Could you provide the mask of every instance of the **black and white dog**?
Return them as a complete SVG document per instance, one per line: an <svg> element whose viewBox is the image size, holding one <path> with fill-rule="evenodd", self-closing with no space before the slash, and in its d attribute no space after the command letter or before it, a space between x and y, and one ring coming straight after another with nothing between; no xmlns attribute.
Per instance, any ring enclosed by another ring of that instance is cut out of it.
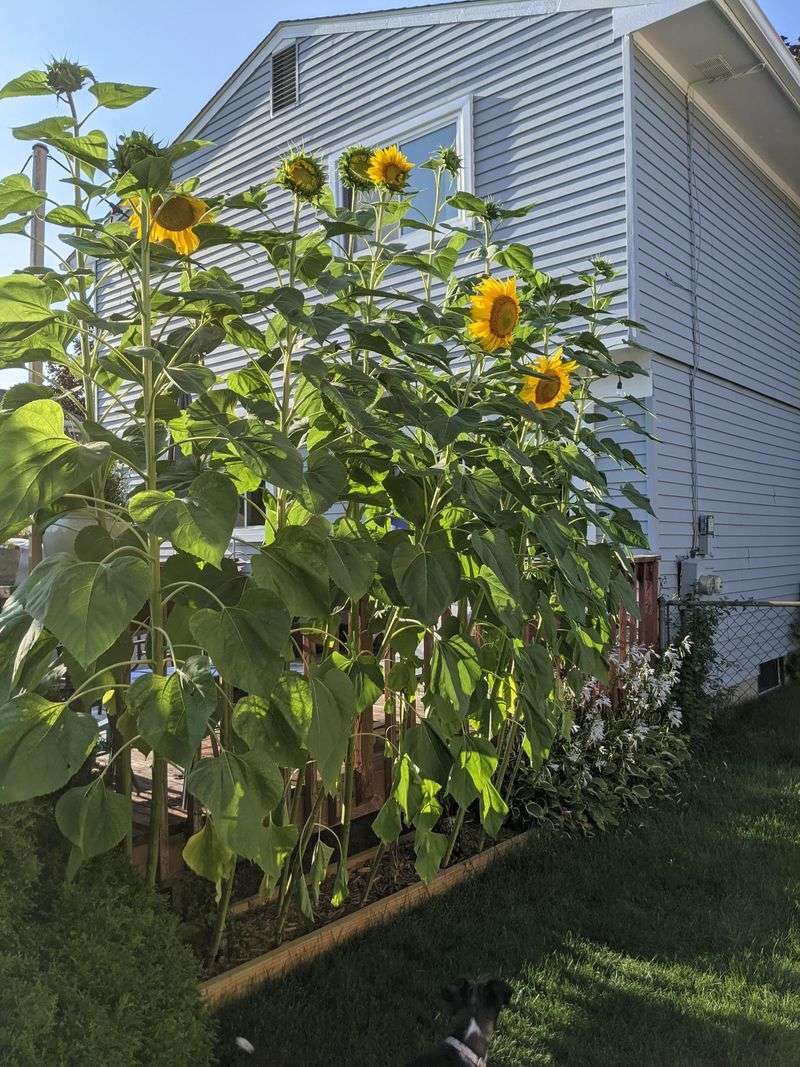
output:
<svg viewBox="0 0 800 1067"><path fill-rule="evenodd" d="M510 1002L512 991L507 983L499 979L471 982L465 979L443 990L444 998L455 1008L456 1012L450 1036L434 1049L414 1059L409 1067L483 1067L487 1064L489 1049L500 1011Z"/></svg>

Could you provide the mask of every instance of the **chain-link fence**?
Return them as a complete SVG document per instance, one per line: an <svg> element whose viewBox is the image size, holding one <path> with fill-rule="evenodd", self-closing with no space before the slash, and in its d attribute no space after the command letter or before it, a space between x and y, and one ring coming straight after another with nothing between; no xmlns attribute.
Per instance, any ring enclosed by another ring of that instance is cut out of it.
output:
<svg viewBox="0 0 800 1067"><path fill-rule="evenodd" d="M667 644L680 638L683 633L691 632L691 612L704 613L714 627L716 655L713 666L713 676L709 681L712 686L731 691L743 698L775 688L786 680L792 657L800 651L800 601L719 600L693 598L685 599L662 600L662 642Z"/></svg>

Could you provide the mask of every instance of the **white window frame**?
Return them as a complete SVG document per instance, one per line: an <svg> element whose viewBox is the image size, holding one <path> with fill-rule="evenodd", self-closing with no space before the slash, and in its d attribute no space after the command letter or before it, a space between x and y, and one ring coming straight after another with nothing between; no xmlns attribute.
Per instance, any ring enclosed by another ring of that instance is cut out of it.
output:
<svg viewBox="0 0 800 1067"><path fill-rule="evenodd" d="M336 147L328 156L328 167L329 183L333 191L336 204L340 207L344 204L344 191L338 172L338 159L351 144L361 141L376 146L406 142L434 131L455 121L456 127L456 139L455 148L462 161L462 169L456 184L459 191L474 193L473 104L472 94L448 101L403 120L391 126L353 139ZM429 235L423 230L414 229L400 238L411 249L428 243ZM469 226L469 220L465 212L460 211L456 217L448 221L457 226Z"/></svg>

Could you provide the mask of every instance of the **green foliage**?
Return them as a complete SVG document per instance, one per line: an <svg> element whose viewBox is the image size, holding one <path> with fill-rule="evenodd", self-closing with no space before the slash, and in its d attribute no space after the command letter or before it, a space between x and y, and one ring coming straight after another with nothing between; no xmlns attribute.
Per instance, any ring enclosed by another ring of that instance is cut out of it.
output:
<svg viewBox="0 0 800 1067"><path fill-rule="evenodd" d="M519 775L511 801L511 813L514 824L520 828L546 824L565 833L589 833L617 826L627 811L649 805L678 792L682 778L682 769L689 755L687 741L667 726L655 727L637 739L627 724L611 724L603 745L594 752L563 742L558 743L548 764L538 773L526 771Z"/></svg>
<svg viewBox="0 0 800 1067"><path fill-rule="evenodd" d="M602 429L620 411L589 392L597 380L636 373L606 350L604 332L617 329L613 267L598 259L570 283L538 271L533 248L499 240L494 228L528 214L457 189L458 155L446 146L424 164L435 182L434 215L422 223L395 181L375 187L363 167L348 208L337 208L318 161L306 151L287 157L276 176L235 195L207 195L186 162L203 142L162 146L135 129L109 155L107 137L84 122L97 108L125 108L151 92L147 87L97 80L88 67L62 59L10 82L0 96L56 94L68 107L14 131L16 138L48 143L68 171L66 203L48 204L48 217L74 255L55 269L0 277L0 366L46 360L64 370L45 387L19 389L0 410L0 533L80 516L83 528L72 549L44 559L0 614L0 645L12 665L0 673L0 799L7 801L64 788L94 749L95 736L79 708L111 692L118 718L111 773L89 768L59 802L58 823L74 849L70 875L84 859L114 848L128 819L127 797L112 792L132 746L153 754L155 772L179 763L205 819L183 854L190 868L219 884L223 916L238 855L260 864L268 883L280 879L280 929L291 899L312 916L324 852L305 855L324 796L339 793L345 814L339 849L347 853L356 766L365 751L360 714L384 693L400 714L386 750L394 765L392 794L377 823L385 842L413 827L418 873L429 880L454 846L439 827L446 798L478 809L485 831L496 836L508 811L508 759L518 751L537 769L571 725L568 693L606 672L613 617L630 598L628 551L645 540L629 510L611 503L601 459L637 465ZM246 572L227 556L242 493L262 512L264 536ZM562 349L570 402L541 407L524 397L555 350ZM0 180L0 212L24 231L40 202L24 179ZM235 252L245 244L261 282L249 285L209 262L208 249ZM148 673L130 685L128 647L133 633L145 637ZM98 313L98 290L109 282L126 293L123 311ZM242 366L223 381L214 370L222 345L242 351ZM48 680L65 673L77 691L58 704L46 699ZM492 334L491 288L504 293L502 336ZM156 881L158 834L152 835L147 878ZM441 218L449 194L459 219L455 230ZM628 484L623 491L639 509L648 503ZM333 893L337 904L347 895L343 872ZM423 243L405 247L410 229L423 233ZM274 228L288 203L292 225ZM109 490L114 479L127 489L117 500ZM589 545L590 527L600 531L603 545ZM215 754L199 759L207 736ZM300 814L305 783L312 803Z"/></svg>
<svg viewBox="0 0 800 1067"><path fill-rule="evenodd" d="M121 857L91 862L70 885L63 881L61 850L53 848L41 823L50 814L23 804L0 808L0 935L4 944L0 960L0 1046L3 1063L13 1067L31 1067L44 1063L67 1067L107 1061L127 1067L207 1064L212 1061L213 1035L198 1001L196 964L180 937L177 921L161 901L147 891Z"/></svg>
<svg viewBox="0 0 800 1067"><path fill-rule="evenodd" d="M690 650L683 662L675 692L675 699L681 710L687 731L699 739L706 733L715 713L719 711L723 696L715 682L715 666L719 657L716 640L720 611L696 601L685 604L681 609L680 639L689 638Z"/></svg>

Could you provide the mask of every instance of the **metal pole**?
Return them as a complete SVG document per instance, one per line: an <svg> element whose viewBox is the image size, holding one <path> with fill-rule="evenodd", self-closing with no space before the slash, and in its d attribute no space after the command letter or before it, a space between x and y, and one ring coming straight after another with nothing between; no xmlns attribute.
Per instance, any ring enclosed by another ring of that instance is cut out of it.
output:
<svg viewBox="0 0 800 1067"><path fill-rule="evenodd" d="M30 267L43 267L45 248L45 205L43 204L33 214L31 222ZM35 190L46 194L46 182L48 149L44 144L35 143L32 152L32 185ZM40 531L32 524L30 539L29 572L42 560L42 537ZM42 384L44 379L43 366L42 361L33 361L29 368L29 381L33 384Z"/></svg>

